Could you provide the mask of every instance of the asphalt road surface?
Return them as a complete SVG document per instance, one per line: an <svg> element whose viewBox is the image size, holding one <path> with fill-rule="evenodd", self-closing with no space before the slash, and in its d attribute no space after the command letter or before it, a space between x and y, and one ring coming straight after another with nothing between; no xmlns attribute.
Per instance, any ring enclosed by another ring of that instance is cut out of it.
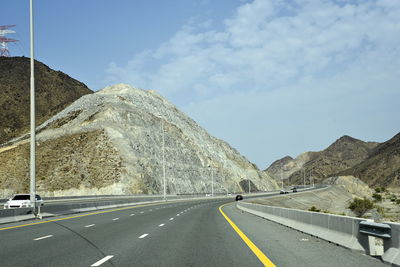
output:
<svg viewBox="0 0 400 267"><path fill-rule="evenodd" d="M156 203L54 218L41 221L29 221L0 225L0 266L264 266L344 266L385 266L380 260L354 252L247 213L238 210L232 200L219 200L208 199L174 202Z"/></svg>

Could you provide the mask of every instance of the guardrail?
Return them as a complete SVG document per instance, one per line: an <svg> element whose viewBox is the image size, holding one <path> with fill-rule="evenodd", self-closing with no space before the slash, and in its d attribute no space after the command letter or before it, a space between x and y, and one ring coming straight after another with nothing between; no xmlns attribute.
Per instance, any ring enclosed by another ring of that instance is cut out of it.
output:
<svg viewBox="0 0 400 267"><path fill-rule="evenodd" d="M353 250L371 255L376 255L375 244L375 236L383 238L384 244L384 253L382 256L383 261L396 266L400 266L400 224L393 223L379 224L371 223L364 219L352 217L313 212L300 210L276 207L244 202L238 202L237 207L242 210L295 229ZM390 239L388 233L388 228L390 228Z"/></svg>
<svg viewBox="0 0 400 267"><path fill-rule="evenodd" d="M385 262L390 263L396 266L400 266L400 223L387 223L391 228L391 238L386 240L385 238L384 241L384 253L382 256L382 258Z"/></svg>

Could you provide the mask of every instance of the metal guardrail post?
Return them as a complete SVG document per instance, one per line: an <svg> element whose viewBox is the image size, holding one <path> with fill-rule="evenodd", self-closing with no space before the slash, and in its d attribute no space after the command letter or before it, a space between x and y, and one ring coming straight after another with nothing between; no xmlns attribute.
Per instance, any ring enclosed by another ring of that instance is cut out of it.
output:
<svg viewBox="0 0 400 267"><path fill-rule="evenodd" d="M378 223L366 221L361 221L359 224L359 233L367 235L377 237L385 239L390 239L391 237L391 229L390 225L382 223Z"/></svg>

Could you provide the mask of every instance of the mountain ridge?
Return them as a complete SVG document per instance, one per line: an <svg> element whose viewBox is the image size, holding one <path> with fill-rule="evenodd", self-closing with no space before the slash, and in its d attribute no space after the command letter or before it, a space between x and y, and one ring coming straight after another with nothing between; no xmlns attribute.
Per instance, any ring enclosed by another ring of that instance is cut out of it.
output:
<svg viewBox="0 0 400 267"><path fill-rule="evenodd" d="M0 144L3 144L12 139L28 131L30 123L30 59L25 57L0 57L0 105L1 109L0 116ZM53 70L46 65L40 62L35 60L35 87L36 109L36 123L39 125L83 95L93 93L86 85L60 71Z"/></svg>
<svg viewBox="0 0 400 267"><path fill-rule="evenodd" d="M220 193L246 191L249 179L253 191L277 189L277 184L269 175L260 171L242 155L227 143L210 135L193 120L156 92L144 90L124 84L118 84L87 95L83 96L38 127L39 153L49 153L49 157L42 157L38 164L39 169L56 170L44 172L39 179L38 187L44 195L59 194L95 194L100 192L110 194L157 194L162 192L162 137L164 128L165 146L165 165L167 181L167 192L172 194L197 193L211 192L211 177L214 177L214 191ZM83 157L90 147L100 155L104 155L105 151L112 150L112 164L102 167L100 162L90 162ZM12 158L15 147L0 154L0 163L6 158ZM5 176L0 174L0 188L4 188ZM63 155L58 152L63 143L71 149L63 148ZM23 140L19 139L12 145L18 147ZM108 182L101 184L96 182L97 176L99 180ZM89 140L81 145L79 140ZM19 168L26 170L22 162ZM64 179L76 182L64 183ZM103 146L101 140L109 145ZM49 149L40 151L41 147ZM82 161L82 166L76 163ZM13 184L7 186L13 189ZM7 168L7 164L2 168Z"/></svg>

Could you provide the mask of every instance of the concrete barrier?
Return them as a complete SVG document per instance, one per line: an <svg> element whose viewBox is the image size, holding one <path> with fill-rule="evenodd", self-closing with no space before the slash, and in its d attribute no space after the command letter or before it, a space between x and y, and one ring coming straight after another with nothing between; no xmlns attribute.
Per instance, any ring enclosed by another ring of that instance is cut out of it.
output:
<svg viewBox="0 0 400 267"><path fill-rule="evenodd" d="M32 219L34 218L34 215L32 213L32 209L28 208L20 208L18 209L6 209L0 210L0 224L5 223L14 222L23 220Z"/></svg>
<svg viewBox="0 0 400 267"><path fill-rule="evenodd" d="M67 203L47 205L45 204L41 209L41 214L42 218L79 213L88 212L98 210L110 209L129 206L159 202L163 201L163 196L147 196L146 197L142 197L122 199L111 199L100 201L81 203ZM30 208L20 208L16 209L0 209L0 224L8 223L35 218ZM225 196L209 197L187 196L168 196L168 201L181 201L196 200L221 199L228 198ZM233 196L230 197L233 201Z"/></svg>
<svg viewBox="0 0 400 267"><path fill-rule="evenodd" d="M391 227L391 238L389 239L384 239L384 253L382 256L383 261L387 263L389 263L395 266L400 266L400 224L398 223L388 223Z"/></svg>
<svg viewBox="0 0 400 267"><path fill-rule="evenodd" d="M359 233L359 221L365 221L365 219L321 213L299 210L285 208L273 207L263 205L244 202L238 202L237 207L245 211L267 219L309 234L353 250L368 254L371 252L370 245L370 237Z"/></svg>

